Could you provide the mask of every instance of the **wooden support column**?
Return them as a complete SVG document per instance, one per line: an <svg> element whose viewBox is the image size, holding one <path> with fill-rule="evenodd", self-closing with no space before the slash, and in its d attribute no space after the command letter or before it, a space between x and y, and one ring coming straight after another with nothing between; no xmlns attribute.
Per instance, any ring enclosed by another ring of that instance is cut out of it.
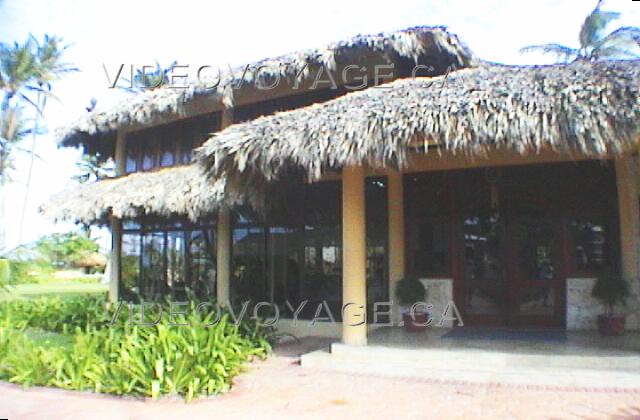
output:
<svg viewBox="0 0 640 420"><path fill-rule="evenodd" d="M389 295L394 302L394 314L399 315L398 307L395 296L395 287L397 282L405 277L405 231L404 208L403 177L401 173L396 171L392 171L388 173L387 181L388 217L388 233L389 237L388 241L389 251Z"/></svg>
<svg viewBox="0 0 640 420"><path fill-rule="evenodd" d="M216 271L216 298L219 305L224 306L230 301L230 282L231 260L231 214L228 208L224 207L219 210L217 222L216 253L217 268ZM233 113L232 109L226 108L222 111L221 126L221 130L233 124Z"/></svg>
<svg viewBox="0 0 640 420"><path fill-rule="evenodd" d="M120 262L122 247L122 233L120 220L116 218L112 218L110 227L111 229L111 253L109 261L109 300L112 302L117 302L119 298L120 272L121 274L120 266Z"/></svg>
<svg viewBox="0 0 640 420"><path fill-rule="evenodd" d="M342 338L343 344L358 346L367 345L366 302L367 295L366 278L366 242L365 219L365 180L363 167L346 167L342 173L342 221L343 243L343 322Z"/></svg>
<svg viewBox="0 0 640 420"><path fill-rule="evenodd" d="M636 159L630 156L623 156L615 160L615 165L618 200L618 205L620 229L620 239L622 267L622 275L628 280L634 283L638 281L638 241L640 230Z"/></svg>
<svg viewBox="0 0 640 420"><path fill-rule="evenodd" d="M109 299L113 302L117 302L119 298L120 273L121 275L120 263L122 244L121 220L112 216L110 225L112 241L111 246L111 253L109 261ZM126 150L126 134L124 130L120 129L117 133L114 153L115 171L115 176L121 176L125 174Z"/></svg>
<svg viewBox="0 0 640 420"><path fill-rule="evenodd" d="M216 240L217 246L217 267L216 298L219 305L224 306L229 302L230 296L230 277L231 255L231 222L230 211L225 208L219 211L217 223L217 236Z"/></svg>

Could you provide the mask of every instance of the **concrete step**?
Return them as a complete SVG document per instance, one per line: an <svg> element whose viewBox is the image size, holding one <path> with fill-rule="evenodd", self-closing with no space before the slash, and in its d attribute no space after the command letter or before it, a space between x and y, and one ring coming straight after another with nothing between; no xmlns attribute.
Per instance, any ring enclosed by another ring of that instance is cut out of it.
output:
<svg viewBox="0 0 640 420"><path fill-rule="evenodd" d="M437 349L399 349L376 347L350 347L335 343L330 349L320 350L306 354L301 357L302 368L333 370L351 373L383 375L398 377L409 377L419 379L484 383L492 382L521 385L559 386L568 387L640 389L640 356L632 357L613 356L608 369L605 362L593 356L576 357L572 356L526 355L497 354L486 351L457 351Z"/></svg>
<svg viewBox="0 0 640 420"><path fill-rule="evenodd" d="M564 368L598 370L613 370L634 371L640 374L640 353L630 352L623 354L608 354L604 352L600 354L541 354L503 351L487 349L459 348L400 348L388 346L371 346L361 347L349 346L339 343L332 343L331 348L331 354L339 358L344 358L383 363L384 362L392 364L398 362L424 368L444 369L448 368L465 369L491 369L504 367L525 368Z"/></svg>

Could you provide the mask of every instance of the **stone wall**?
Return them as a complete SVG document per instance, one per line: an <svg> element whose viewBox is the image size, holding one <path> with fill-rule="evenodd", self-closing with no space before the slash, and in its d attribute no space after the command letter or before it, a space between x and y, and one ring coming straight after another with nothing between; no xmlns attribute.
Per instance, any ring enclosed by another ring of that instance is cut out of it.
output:
<svg viewBox="0 0 640 420"><path fill-rule="evenodd" d="M578 330L592 330L597 328L596 319L598 314L603 313L603 306L591 296L591 291L595 282L595 278L568 278L566 291L567 295L566 304L566 323L567 330L573 331Z"/></svg>
<svg viewBox="0 0 640 420"><path fill-rule="evenodd" d="M426 302L433 305L432 314L433 319L432 326L437 327L443 313L447 304L453 300L453 283L452 279L444 279L427 278L423 279L420 279L427 291L427 295ZM448 321L441 327L449 328L453 326L453 321ZM453 316L456 315L450 311L448 315Z"/></svg>
<svg viewBox="0 0 640 420"><path fill-rule="evenodd" d="M597 316L605 311L605 308L595 299L591 295L591 291L596 280L595 278L569 278L567 281L567 330L573 331L580 330L592 330L597 329ZM639 284L637 280L632 285L632 295L625 308L620 308L619 312L624 313L627 317L626 324L627 330L635 330L640 329L640 301Z"/></svg>

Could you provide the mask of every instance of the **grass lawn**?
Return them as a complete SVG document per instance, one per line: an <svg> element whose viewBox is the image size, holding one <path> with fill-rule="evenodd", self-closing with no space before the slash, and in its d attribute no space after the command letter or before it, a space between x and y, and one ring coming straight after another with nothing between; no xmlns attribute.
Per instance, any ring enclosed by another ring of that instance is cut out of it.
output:
<svg viewBox="0 0 640 420"><path fill-rule="evenodd" d="M99 294L108 292L108 285L97 283L85 283L69 281L70 282L62 282L39 284L21 284L12 286L8 286L7 292L0 292L0 300L21 299L28 299L43 296L62 295Z"/></svg>

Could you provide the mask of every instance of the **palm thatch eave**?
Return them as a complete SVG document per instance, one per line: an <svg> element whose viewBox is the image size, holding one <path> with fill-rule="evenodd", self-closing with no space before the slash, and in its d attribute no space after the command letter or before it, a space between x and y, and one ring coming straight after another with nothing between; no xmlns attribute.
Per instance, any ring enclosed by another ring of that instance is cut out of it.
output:
<svg viewBox="0 0 640 420"><path fill-rule="evenodd" d="M475 61L470 51L455 35L450 33L443 27L416 27L394 32L371 35L361 35L320 48L300 51L274 58L264 59L222 74L220 80L215 80L215 88L211 87L214 83L208 78L196 82L183 89L164 87L147 91L126 99L113 108L101 110L97 109L83 116L73 123L56 131L56 136L60 145L72 147L83 145L92 150L101 150L105 147L94 143L107 141L112 142L118 129L134 126L143 126L161 123L164 117L187 116L187 105L198 98L207 97L209 103L219 103L221 107L233 107L238 96L251 96L254 101L269 93L256 86L268 85L275 79L291 82L295 79L313 77L320 67L338 72L348 65L373 63L397 63L402 60L410 60L413 64L425 63L435 65L439 74L449 66L460 68L472 65Z"/></svg>
<svg viewBox="0 0 640 420"><path fill-rule="evenodd" d="M227 188L235 192L248 191L295 174L312 181L320 179L325 172L351 165L368 165L374 168L408 166L410 153L419 143L426 154L432 146L454 153L463 153L474 156L492 149L507 149L522 154L530 154L545 149L597 157L620 152L637 144L640 124L640 61L578 62L567 65L541 66L511 66L484 64L475 68L458 70L446 76L398 80L387 85L349 94L331 101L231 126L213 136L197 151L196 162L212 177L227 178Z"/></svg>
<svg viewBox="0 0 640 420"><path fill-rule="evenodd" d="M57 221L68 221L86 224L106 224L110 216L121 218L134 218L146 215L169 217L179 216L195 221L210 215L221 207L231 206L236 203L232 195L225 195L225 180L210 181L205 178L199 169L193 165L161 169L150 172L140 172L116 178L100 180L94 183L82 185L55 195L45 204L40 207L40 211L48 218Z"/></svg>

